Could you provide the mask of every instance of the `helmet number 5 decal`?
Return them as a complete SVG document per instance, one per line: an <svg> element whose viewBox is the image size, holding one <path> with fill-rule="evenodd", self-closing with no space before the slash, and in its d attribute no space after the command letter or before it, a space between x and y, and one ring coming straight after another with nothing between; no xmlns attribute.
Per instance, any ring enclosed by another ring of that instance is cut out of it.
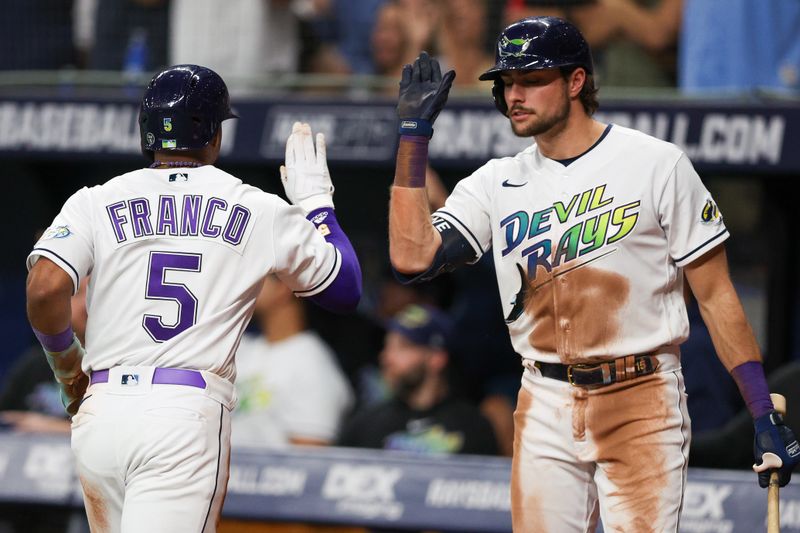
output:
<svg viewBox="0 0 800 533"><path fill-rule="evenodd" d="M171 324L165 324L163 316L149 314L145 314L143 318L143 327L154 341L159 343L170 340L196 323L198 302L194 294L182 283L170 282L166 281L167 273L171 271L200 272L202 259L202 254L163 252L150 252L145 298L151 300L172 301L177 304L177 319Z"/></svg>

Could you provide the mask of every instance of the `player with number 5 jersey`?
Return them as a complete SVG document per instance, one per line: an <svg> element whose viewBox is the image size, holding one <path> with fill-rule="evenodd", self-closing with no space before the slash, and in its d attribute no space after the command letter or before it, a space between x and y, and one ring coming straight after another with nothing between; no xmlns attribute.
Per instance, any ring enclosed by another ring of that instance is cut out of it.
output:
<svg viewBox="0 0 800 533"><path fill-rule="evenodd" d="M287 142L286 165L280 171L287 197L294 205L247 184L214 166L220 150L223 120L234 118L224 80L208 68L181 64L157 74L145 91L140 114L142 150L153 164L74 193L28 257L28 316L62 388L63 401L72 418L72 442L92 531L215 532L228 478L230 412L236 404L234 355L266 275L274 274L299 297L307 297L335 313L354 310L361 295L361 270L351 244L339 226L333 208L333 188L327 168L324 139L320 133L314 142L309 125L296 123ZM70 325L69 299L83 278L90 276L87 297L86 351L77 340Z"/></svg>

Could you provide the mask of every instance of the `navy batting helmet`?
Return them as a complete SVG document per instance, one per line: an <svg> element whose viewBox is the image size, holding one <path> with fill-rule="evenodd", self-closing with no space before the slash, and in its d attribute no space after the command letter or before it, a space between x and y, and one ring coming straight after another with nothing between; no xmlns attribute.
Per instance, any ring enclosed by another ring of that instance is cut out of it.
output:
<svg viewBox="0 0 800 533"><path fill-rule="evenodd" d="M185 64L170 67L156 74L147 86L142 100L139 117L142 152L152 159L154 151L173 150L192 150L204 148L213 138L223 121L229 118L239 118L231 111L228 91L226 85L220 76L211 69L197 65Z"/></svg>
<svg viewBox="0 0 800 533"><path fill-rule="evenodd" d="M502 72L512 70L538 70L565 67L583 67L589 75L593 73L593 66L591 54L588 44L580 32L573 24L560 18L543 16L523 19L512 24L503 30L497 40L495 65L481 75L480 80L495 80L492 92L497 109L505 115L508 110L504 96L504 85L500 76Z"/></svg>

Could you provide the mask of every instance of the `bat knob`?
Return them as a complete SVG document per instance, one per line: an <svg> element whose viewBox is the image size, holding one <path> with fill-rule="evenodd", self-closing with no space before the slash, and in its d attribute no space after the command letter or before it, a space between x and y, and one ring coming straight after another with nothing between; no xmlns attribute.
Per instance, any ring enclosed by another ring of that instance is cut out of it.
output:
<svg viewBox="0 0 800 533"><path fill-rule="evenodd" d="M753 465L753 470L758 473L771 469L779 468L782 466L782 462L781 458L777 455L771 452L767 452L762 455L762 463L758 465Z"/></svg>
<svg viewBox="0 0 800 533"><path fill-rule="evenodd" d="M774 406L775 410L779 412L782 416L786 414L786 400L784 396L776 393L770 394L770 398Z"/></svg>

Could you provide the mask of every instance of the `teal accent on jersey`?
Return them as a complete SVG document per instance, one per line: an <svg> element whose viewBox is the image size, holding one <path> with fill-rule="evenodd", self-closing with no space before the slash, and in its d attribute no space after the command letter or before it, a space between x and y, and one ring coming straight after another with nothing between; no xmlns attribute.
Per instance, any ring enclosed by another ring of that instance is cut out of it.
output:
<svg viewBox="0 0 800 533"><path fill-rule="evenodd" d="M620 205L614 205L615 197L606 194L607 184L602 184L574 195L567 201L555 201L552 207L533 212L517 211L501 219L500 226L504 231L506 245L501 252L502 257L508 257L521 246L521 256L526 259L528 276L531 281L536 278L538 266L543 266L547 272L587 254L600 250L627 237L634 230L639 218L640 200ZM563 225L559 235L550 231L554 225Z"/></svg>

